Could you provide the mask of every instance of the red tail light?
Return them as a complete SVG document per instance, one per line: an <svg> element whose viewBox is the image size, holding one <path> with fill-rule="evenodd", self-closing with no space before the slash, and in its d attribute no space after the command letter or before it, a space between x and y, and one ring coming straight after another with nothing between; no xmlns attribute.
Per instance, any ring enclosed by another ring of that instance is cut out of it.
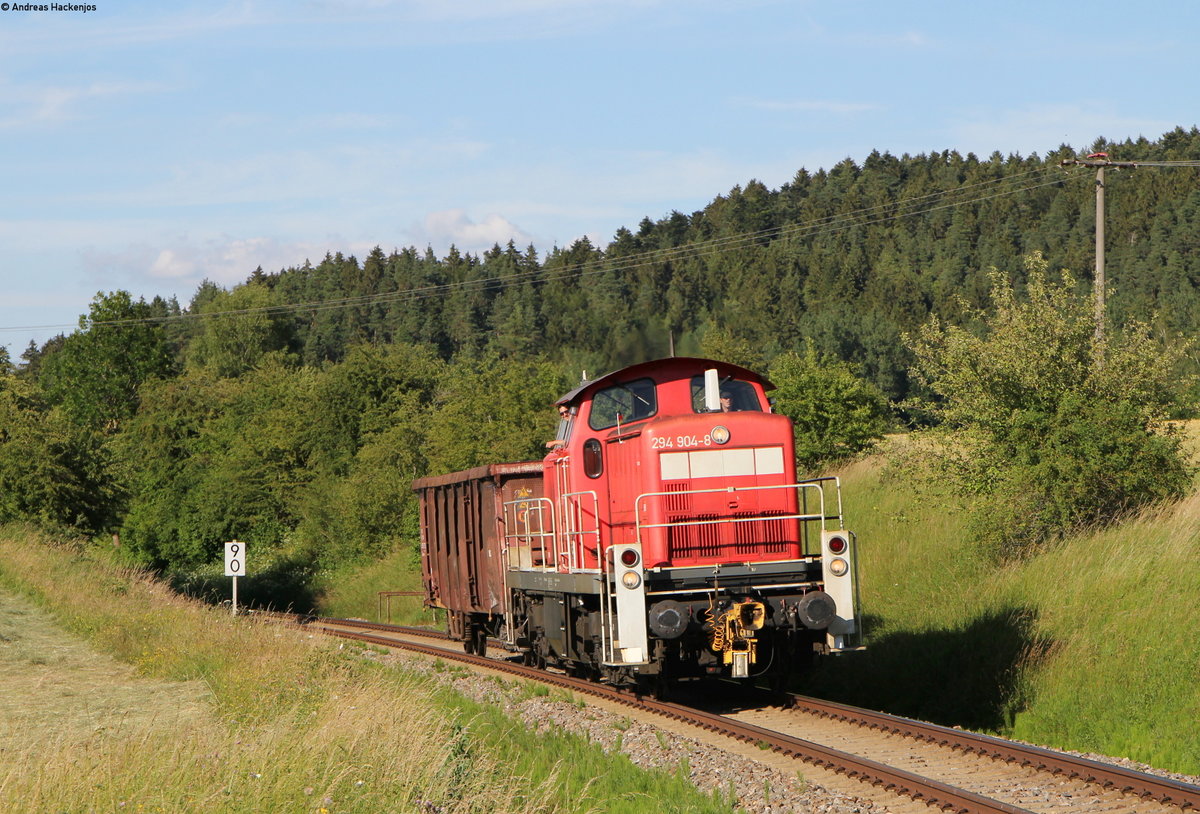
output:
<svg viewBox="0 0 1200 814"><path fill-rule="evenodd" d="M624 549L620 555L620 562L626 567L632 568L637 565L639 558L637 551L633 549Z"/></svg>
<svg viewBox="0 0 1200 814"><path fill-rule="evenodd" d="M831 553L837 555L843 554L847 549L848 544L845 537L835 536L828 539L828 548Z"/></svg>

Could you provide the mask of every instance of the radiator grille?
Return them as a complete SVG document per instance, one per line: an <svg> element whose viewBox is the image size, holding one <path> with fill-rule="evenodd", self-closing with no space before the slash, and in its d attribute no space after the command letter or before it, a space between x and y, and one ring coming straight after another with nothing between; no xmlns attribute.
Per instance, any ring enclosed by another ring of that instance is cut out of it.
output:
<svg viewBox="0 0 1200 814"><path fill-rule="evenodd" d="M703 522L738 518L761 517L759 513L739 513L731 516L711 515L670 515L668 522L689 525L673 525L667 528L668 556L672 559L718 558L725 554L752 558L756 555L782 554L787 552L789 544L795 545L794 533L788 533L792 525L782 519L766 519L743 522Z"/></svg>
<svg viewBox="0 0 1200 814"><path fill-rule="evenodd" d="M663 483L663 490L667 493L663 497L664 508L669 512L689 512L692 504L691 495L687 493L690 487L688 482Z"/></svg>
<svg viewBox="0 0 1200 814"><path fill-rule="evenodd" d="M788 524L782 520L759 520L731 524L734 534L736 554L775 554L784 553L787 549ZM741 512L734 517L762 516ZM770 514L778 515L782 513L775 512Z"/></svg>
<svg viewBox="0 0 1200 814"><path fill-rule="evenodd" d="M683 559L718 556L721 550L720 525L712 522L698 525L676 526L668 527L668 552L671 559ZM700 515L692 517L673 517L669 522L718 520L718 515Z"/></svg>

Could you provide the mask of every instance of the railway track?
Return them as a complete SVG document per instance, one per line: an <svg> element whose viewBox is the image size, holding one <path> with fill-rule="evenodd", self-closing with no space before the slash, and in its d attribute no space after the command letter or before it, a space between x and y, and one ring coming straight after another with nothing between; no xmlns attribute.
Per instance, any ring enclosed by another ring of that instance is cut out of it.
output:
<svg viewBox="0 0 1200 814"><path fill-rule="evenodd" d="M510 661L463 653L445 634L429 630L353 620L309 619L306 626L334 636L405 650L548 683L748 743L872 787L874 800L882 790L898 797L896 810L919 808L966 814L1033 814L1070 812L1144 814L1200 810L1200 787L1126 768L991 737L796 695L780 706L722 714L642 697L602 684L524 666Z"/></svg>

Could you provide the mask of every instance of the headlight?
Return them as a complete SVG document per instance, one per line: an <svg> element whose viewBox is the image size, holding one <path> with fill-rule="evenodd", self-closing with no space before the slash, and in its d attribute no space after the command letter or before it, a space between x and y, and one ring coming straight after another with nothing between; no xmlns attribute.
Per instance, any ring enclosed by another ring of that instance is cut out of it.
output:
<svg viewBox="0 0 1200 814"><path fill-rule="evenodd" d="M712 430L710 434L711 439L717 444L726 444L730 439L730 431L725 426L715 426Z"/></svg>
<svg viewBox="0 0 1200 814"><path fill-rule="evenodd" d="M635 571L627 571L622 576L622 584L629 589L636 589L641 583L641 577Z"/></svg>
<svg viewBox="0 0 1200 814"><path fill-rule="evenodd" d="M837 577L844 576L848 570L848 564L846 560L841 558L834 558L829 565L829 569L832 574Z"/></svg>

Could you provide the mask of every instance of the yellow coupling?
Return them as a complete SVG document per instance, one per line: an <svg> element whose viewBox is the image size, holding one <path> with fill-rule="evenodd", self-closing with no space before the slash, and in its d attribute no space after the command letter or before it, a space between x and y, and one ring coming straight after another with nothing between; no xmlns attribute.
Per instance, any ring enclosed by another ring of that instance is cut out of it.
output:
<svg viewBox="0 0 1200 814"><path fill-rule="evenodd" d="M756 641L753 633L762 628L765 621L765 608L762 602L748 600L736 603L724 611L716 614L710 610L711 648L714 652L721 653L723 664L733 665L733 677L747 677L749 666L756 663Z"/></svg>

